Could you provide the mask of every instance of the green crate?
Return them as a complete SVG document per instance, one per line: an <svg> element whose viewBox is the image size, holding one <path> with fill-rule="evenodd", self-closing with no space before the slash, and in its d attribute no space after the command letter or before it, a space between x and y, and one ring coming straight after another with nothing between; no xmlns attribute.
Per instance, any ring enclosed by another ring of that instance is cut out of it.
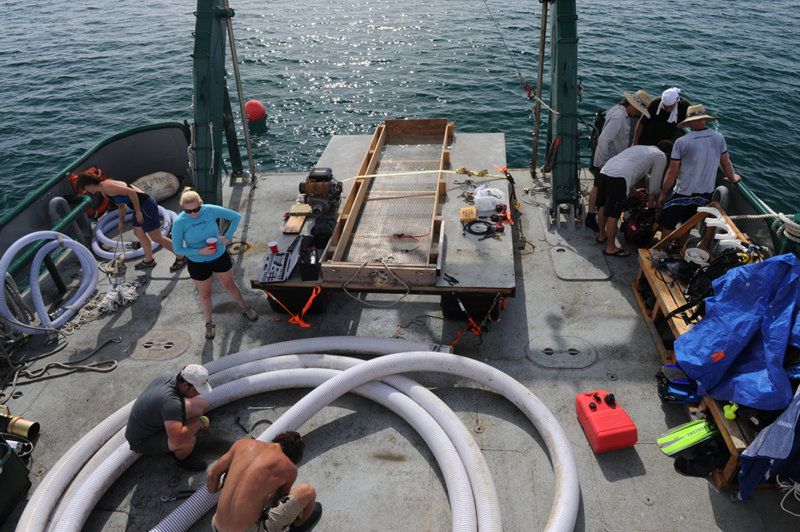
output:
<svg viewBox="0 0 800 532"><path fill-rule="evenodd" d="M31 484L28 474L28 469L8 444L0 438L0 486L3 486L0 490L0 525L2 525L10 514L15 508L18 501L27 491Z"/></svg>

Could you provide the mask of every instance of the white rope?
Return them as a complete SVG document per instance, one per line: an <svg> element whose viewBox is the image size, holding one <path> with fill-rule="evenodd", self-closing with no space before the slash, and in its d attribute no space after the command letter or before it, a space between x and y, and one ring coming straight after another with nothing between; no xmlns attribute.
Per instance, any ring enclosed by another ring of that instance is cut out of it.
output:
<svg viewBox="0 0 800 532"><path fill-rule="evenodd" d="M729 215L730 220L752 220L776 218L770 227L779 237L783 237L795 243L800 243L800 225L791 218L785 214L772 212L767 214L743 215Z"/></svg>
<svg viewBox="0 0 800 532"><path fill-rule="evenodd" d="M141 276L133 281L122 283L114 289L103 294L96 294L88 301L83 306L74 319L64 324L61 330L66 334L71 334L84 325L97 319L104 314L116 312L120 308L128 305L138 299L139 295L137 289L143 284L144 276Z"/></svg>
<svg viewBox="0 0 800 532"><path fill-rule="evenodd" d="M126 273L127 267L125 264L126 256L125 251L125 247L122 243L122 233L120 233L115 243L114 258L109 261L99 263L98 268L102 271L109 277L115 277L122 276Z"/></svg>
<svg viewBox="0 0 800 532"><path fill-rule="evenodd" d="M787 508L785 504L790 495L793 496L796 501L800 502L800 483L794 482L790 479L782 479L779 474L776 478L776 482L781 490L787 490L787 491L781 500L781 509L793 516L800 517L800 513L793 512Z"/></svg>

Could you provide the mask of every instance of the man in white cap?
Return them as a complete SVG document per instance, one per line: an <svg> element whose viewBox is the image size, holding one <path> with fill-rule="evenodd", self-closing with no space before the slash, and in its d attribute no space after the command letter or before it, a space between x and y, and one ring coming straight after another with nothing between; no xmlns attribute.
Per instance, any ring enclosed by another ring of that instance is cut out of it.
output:
<svg viewBox="0 0 800 532"><path fill-rule="evenodd" d="M648 115L643 115L636 126L632 145L657 145L660 140L675 140L684 133L677 125L685 119L687 110L690 105L689 101L679 95L682 89L675 87L664 90L661 96L652 100L648 107Z"/></svg>
<svg viewBox="0 0 800 532"><path fill-rule="evenodd" d="M155 378L135 401L130 414L125 435L132 451L147 455L171 453L179 466L190 471L201 471L206 469L205 462L192 454L196 441L196 433L209 427L209 420L204 414L209 410L209 402L199 394L209 394L212 390L208 382L208 372L202 365L190 364L177 374L166 372Z"/></svg>
<svg viewBox="0 0 800 532"><path fill-rule="evenodd" d="M702 104L689 107L686 118L677 127L689 127L691 131L675 141L671 154L672 160L664 179L658 199L658 205L664 207L659 217L659 224L662 229L662 239L668 237L679 223L684 223L697 212L697 208L708 204L716 184L717 172L720 165L724 173L724 178L733 183L738 182L741 178L734 170L728 154L727 146L724 137L716 131L706 127L706 123L716 119L707 114ZM667 195L674 184L675 189L667 201Z"/></svg>
<svg viewBox="0 0 800 532"><path fill-rule="evenodd" d="M648 115L647 107L653 98L645 90L639 90L632 94L624 91L624 97L621 101L606 112L601 132L598 138L591 169L594 176L593 187L589 196L586 221L585 225L596 232L600 230L596 218L596 202L601 170L606 162L629 146L630 128L629 116Z"/></svg>

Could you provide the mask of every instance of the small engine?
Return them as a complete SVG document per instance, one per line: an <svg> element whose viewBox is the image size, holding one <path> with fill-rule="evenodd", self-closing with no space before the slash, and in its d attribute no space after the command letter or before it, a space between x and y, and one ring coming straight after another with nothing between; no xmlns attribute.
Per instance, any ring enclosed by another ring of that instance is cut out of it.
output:
<svg viewBox="0 0 800 532"><path fill-rule="evenodd" d="M304 195L304 199L307 204L311 206L313 215L317 216L325 214L330 214L335 213L340 203L342 188L342 184L334 178L330 168L312 168L305 181L299 184L299 192Z"/></svg>

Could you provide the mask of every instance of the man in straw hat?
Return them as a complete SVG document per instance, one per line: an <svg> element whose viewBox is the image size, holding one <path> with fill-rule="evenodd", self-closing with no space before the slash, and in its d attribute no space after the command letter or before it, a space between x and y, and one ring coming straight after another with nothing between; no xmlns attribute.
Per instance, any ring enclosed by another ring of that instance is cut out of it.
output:
<svg viewBox="0 0 800 532"><path fill-rule="evenodd" d="M165 372L154 379L136 400L132 406L125 434L131 450L143 454L164 454L171 453L179 466L190 471L202 471L207 467L204 461L192 454L196 440L196 432L209 428L209 419L203 415L209 408L209 401L197 395L211 393L212 389L208 382L208 371L202 365L190 364L177 374L170 372Z"/></svg>
<svg viewBox="0 0 800 532"><path fill-rule="evenodd" d="M674 140L684 133L677 125L685 119L690 102L681 96L681 88L673 87L663 91L661 96L652 100L648 106L648 114L641 117L635 129L632 145L655 145L661 140Z"/></svg>
<svg viewBox="0 0 800 532"><path fill-rule="evenodd" d="M708 204L716 184L717 170L721 166L726 180L735 183L742 179L734 170L728 154L726 142L722 134L705 126L707 122L715 120L713 116L708 115L701 104L688 107L686 119L679 123L677 127L690 127L690 132L675 141L672 151L672 161L663 182L657 204L664 207L658 221L662 229L662 239L667 237L680 223L684 223L697 212L697 208ZM667 196L674 183L675 189L667 202Z"/></svg>
<svg viewBox="0 0 800 532"><path fill-rule="evenodd" d="M598 139L594 154L593 164L591 169L594 176L593 186L589 198L586 221L586 226L595 231L599 231L596 215L596 203L600 172L606 162L629 146L630 142L630 127L629 116L648 115L647 107L653 98L645 90L639 90L632 94L624 91L624 98L606 112L603 127Z"/></svg>

